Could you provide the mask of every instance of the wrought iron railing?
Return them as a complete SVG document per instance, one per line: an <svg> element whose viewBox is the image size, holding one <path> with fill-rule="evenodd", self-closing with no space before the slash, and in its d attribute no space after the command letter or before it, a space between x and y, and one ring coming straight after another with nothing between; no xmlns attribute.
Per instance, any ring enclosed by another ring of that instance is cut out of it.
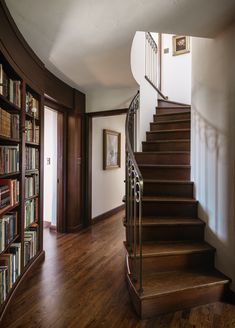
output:
<svg viewBox="0 0 235 328"><path fill-rule="evenodd" d="M126 187L126 195L125 199L126 203L126 212L125 219L127 234L127 245L131 261L130 269L131 277L137 285L140 295L143 291L143 281L142 258L142 207L143 185L143 179L137 163L134 156L134 152L137 148L137 114L139 107L139 90L131 102L127 115L126 122L126 177L125 181Z"/></svg>
<svg viewBox="0 0 235 328"><path fill-rule="evenodd" d="M168 99L160 90L160 86L158 86L160 81L160 70L161 68L159 64L158 66L158 47L156 43L151 34L152 33L146 32L145 35L145 78L152 86L163 99Z"/></svg>

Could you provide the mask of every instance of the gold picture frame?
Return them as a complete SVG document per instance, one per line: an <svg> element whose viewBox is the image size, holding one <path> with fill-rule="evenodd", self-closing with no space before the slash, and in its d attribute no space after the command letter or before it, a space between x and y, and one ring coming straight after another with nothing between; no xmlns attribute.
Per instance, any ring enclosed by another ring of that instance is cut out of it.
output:
<svg viewBox="0 0 235 328"><path fill-rule="evenodd" d="M120 168L121 166L121 133L115 131L104 129L103 132L103 170L107 170L111 169Z"/></svg>
<svg viewBox="0 0 235 328"><path fill-rule="evenodd" d="M190 51L190 37L188 36L178 36L176 35L172 37L173 52L173 56L181 55L182 54L189 53Z"/></svg>

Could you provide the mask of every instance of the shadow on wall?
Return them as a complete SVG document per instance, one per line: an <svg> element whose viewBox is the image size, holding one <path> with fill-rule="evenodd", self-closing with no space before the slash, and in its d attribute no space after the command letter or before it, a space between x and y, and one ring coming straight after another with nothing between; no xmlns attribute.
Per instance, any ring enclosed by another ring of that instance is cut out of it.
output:
<svg viewBox="0 0 235 328"><path fill-rule="evenodd" d="M216 266L222 271L231 277L235 277L235 261L234 257L235 245L234 189L234 183L233 179L234 173L233 160L231 157L234 152L230 152L230 141L229 128L226 135L209 122L195 109L192 112L192 156L191 160L194 167L192 174L192 180L195 181L195 195L199 202L199 217L206 222L206 240L213 245L217 249L216 258Z"/></svg>

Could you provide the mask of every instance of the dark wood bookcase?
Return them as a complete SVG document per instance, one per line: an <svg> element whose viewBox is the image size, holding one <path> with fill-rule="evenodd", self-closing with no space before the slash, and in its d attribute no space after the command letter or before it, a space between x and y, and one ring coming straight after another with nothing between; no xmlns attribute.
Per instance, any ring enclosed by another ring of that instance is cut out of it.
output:
<svg viewBox="0 0 235 328"><path fill-rule="evenodd" d="M1 94L1 84L0 87L0 108L10 114L17 114L19 117L19 138L6 137L0 133L0 146L4 147L9 146L13 148L18 146L19 163L19 167L16 171L4 172L0 170L0 186L2 179L19 181L19 195L18 202L7 206L0 209L0 222L8 213L17 213L16 218L16 231L12 237L1 250L0 255L0 269L2 265L1 259L5 256L10 253L13 245L18 245L20 252L20 257L18 256L17 267L20 261L21 270L17 269L17 274L13 272L14 282L6 294L5 300L0 301L0 321L8 305L20 282L35 264L44 257L43 244L43 145L44 105L44 96L42 91L30 80L24 76L24 75L8 54L4 48L0 47L0 64L4 70L8 78L20 82L20 107L11 101L9 95ZM33 112L26 112L27 103L29 103ZM26 190L26 182L27 180L31 187ZM38 115L35 114L35 109L38 105ZM28 159L29 151L33 158ZM29 101L27 94L32 96ZM0 168L2 164L0 155ZM1 278L0 281L0 289L2 283ZM27 162L32 165L27 166ZM0 230L0 240L2 235ZM16 268L16 262L13 267ZM16 95L19 96L19 91Z"/></svg>

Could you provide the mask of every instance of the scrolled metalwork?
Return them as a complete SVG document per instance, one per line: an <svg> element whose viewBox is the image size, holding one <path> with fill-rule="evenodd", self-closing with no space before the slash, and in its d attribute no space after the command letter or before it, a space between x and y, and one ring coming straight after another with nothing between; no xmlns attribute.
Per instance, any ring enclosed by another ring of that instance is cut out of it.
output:
<svg viewBox="0 0 235 328"><path fill-rule="evenodd" d="M143 188L143 179L137 163L134 156L134 152L137 144L136 140L137 132L137 118L136 118L139 107L139 90L131 102L127 115L126 122L126 177L125 181L126 185L126 218L125 220L127 228L127 244L132 260L131 271L132 279L139 284L139 293L143 293L142 270L142 212L141 208L142 204ZM139 254L136 253L138 249Z"/></svg>

